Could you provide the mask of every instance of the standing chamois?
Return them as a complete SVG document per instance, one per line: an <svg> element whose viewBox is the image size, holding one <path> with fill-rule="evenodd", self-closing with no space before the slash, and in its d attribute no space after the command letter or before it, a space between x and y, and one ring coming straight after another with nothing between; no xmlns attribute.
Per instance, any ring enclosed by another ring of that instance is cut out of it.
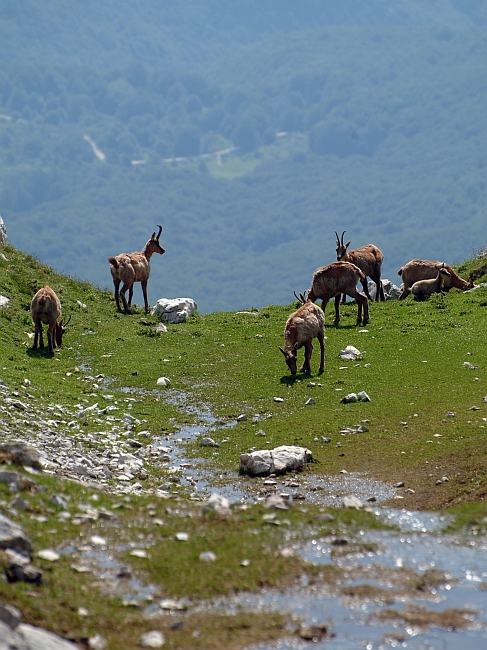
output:
<svg viewBox="0 0 487 650"><path fill-rule="evenodd" d="M48 340L48 353L53 355L54 347L62 345L62 337L71 318L71 316L66 323L63 318L59 323L57 319L61 316L61 304L59 299L55 293L49 286L45 286L36 293L31 302L30 310L35 329L33 348L35 351L38 346L38 341L40 338L40 346L44 348L42 324L48 324L47 338Z"/></svg>
<svg viewBox="0 0 487 650"><path fill-rule="evenodd" d="M364 273L356 266L349 262L335 262L315 270L312 281L312 285L308 293L308 299L314 303L318 299L322 299L322 307L324 311L328 302L331 298L335 297L335 317L334 324L337 325L340 320L340 314L339 310L341 295L345 294L355 299L358 305L357 324L363 323L363 326L369 322L369 313L367 297L357 291L356 286L359 280L364 284L365 278Z"/></svg>
<svg viewBox="0 0 487 650"><path fill-rule="evenodd" d="M283 354L287 365L292 375L297 374L297 350L304 346L305 350L305 356L304 363L298 372L304 372L306 376L311 376L311 367L310 363L313 349L312 340L316 337L320 343L321 351L321 358L319 370L321 374L324 370L324 356L325 352L324 337L324 311L308 299L301 296L302 305L289 317L286 323L284 333L284 348L279 348Z"/></svg>
<svg viewBox="0 0 487 650"><path fill-rule="evenodd" d="M413 284L421 280L428 279L436 279L439 267L443 267L449 272L450 276L444 280L442 290L448 292L452 287L457 288L463 291L473 288L473 283L464 280L447 264L437 261L413 259L398 270L398 275L402 277L403 287L399 300L403 300L410 294Z"/></svg>
<svg viewBox="0 0 487 650"><path fill-rule="evenodd" d="M428 300L433 293L438 293L442 292L445 282L448 282L451 277L451 275L443 263L443 265L437 267L437 277L433 279L420 280L414 283L411 288L411 293L413 294L414 300L418 302Z"/></svg>
<svg viewBox="0 0 487 650"><path fill-rule="evenodd" d="M370 277L375 283L377 287L375 301L385 301L384 292L381 281L381 269L384 257L380 249L372 244L368 244L362 247L347 252L347 249L351 242L344 244L343 239L346 231L343 232L340 240L335 230L337 249L336 247L337 261L349 262L356 265L362 271L364 275ZM369 292L366 278L360 282L362 282L363 289L365 294L370 301L371 298ZM344 302L346 298L346 293L343 298Z"/></svg>
<svg viewBox="0 0 487 650"><path fill-rule="evenodd" d="M115 257L108 257L115 290L114 294L118 310L121 311L119 296L121 297L125 312L130 313L131 305L133 294L133 286L135 282L141 282L146 312L149 308L147 293L147 284L150 273L150 259L153 253L164 254L165 250L159 243L159 238L162 231L162 226L158 225L159 231L156 237L155 231L144 247L141 252L134 252L129 254L123 253ZM129 292L128 304L125 295L127 289ZM124 282L120 291L119 290L120 282Z"/></svg>

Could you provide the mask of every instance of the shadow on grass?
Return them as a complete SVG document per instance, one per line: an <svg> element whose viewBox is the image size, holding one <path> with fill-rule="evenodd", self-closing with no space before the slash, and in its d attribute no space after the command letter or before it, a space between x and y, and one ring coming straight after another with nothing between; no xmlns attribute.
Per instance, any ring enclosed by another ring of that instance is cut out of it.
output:
<svg viewBox="0 0 487 650"><path fill-rule="evenodd" d="M50 358L54 357L54 353L49 353L48 348L48 347L39 348L35 350L31 347L28 347L26 353L27 355L32 358Z"/></svg>

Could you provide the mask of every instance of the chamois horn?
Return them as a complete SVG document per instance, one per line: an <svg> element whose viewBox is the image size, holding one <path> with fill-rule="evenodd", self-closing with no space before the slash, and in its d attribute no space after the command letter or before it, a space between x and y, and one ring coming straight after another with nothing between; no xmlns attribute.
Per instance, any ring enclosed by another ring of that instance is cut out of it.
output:
<svg viewBox="0 0 487 650"><path fill-rule="evenodd" d="M156 237L156 238L158 241L161 234L162 230L162 226L160 225L158 225L159 231Z"/></svg>

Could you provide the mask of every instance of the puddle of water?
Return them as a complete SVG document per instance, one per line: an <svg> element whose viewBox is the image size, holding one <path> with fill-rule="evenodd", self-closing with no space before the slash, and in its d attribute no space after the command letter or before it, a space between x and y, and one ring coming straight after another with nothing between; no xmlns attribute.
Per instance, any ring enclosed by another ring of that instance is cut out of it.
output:
<svg viewBox="0 0 487 650"><path fill-rule="evenodd" d="M330 544L315 540L305 545L300 552L306 560L320 565L335 564L346 568L352 578L343 585L365 584L383 589L389 589L398 603L383 605L359 599L353 600L339 595L330 587L290 590L284 593L265 592L256 596L246 595L219 604L224 609L231 612L241 608L252 611L264 611L275 610L289 613L290 617L300 617L307 624L328 624L335 637L315 643L312 647L330 650L385 650L392 647L409 648L415 650L458 650L487 648L487 593L477 587L487 581L487 540L466 541L454 537L438 536L428 533L400 533L381 531L364 533L361 539L378 543L381 550L372 556L344 557L334 561L330 556ZM453 632L437 628L422 630L407 624L382 622L373 617L384 608L402 611L407 604L417 605L431 611L440 612L452 608L476 610L478 614L474 617L472 629ZM403 567L421 573L433 569L446 573L450 581L430 592L404 593L394 591L388 581L391 569L399 569ZM256 646L256 650L283 650L310 647L305 642L294 638L269 645L263 644ZM358 568L362 565L374 565L377 569L374 574L384 577L371 580L353 580L354 566Z"/></svg>

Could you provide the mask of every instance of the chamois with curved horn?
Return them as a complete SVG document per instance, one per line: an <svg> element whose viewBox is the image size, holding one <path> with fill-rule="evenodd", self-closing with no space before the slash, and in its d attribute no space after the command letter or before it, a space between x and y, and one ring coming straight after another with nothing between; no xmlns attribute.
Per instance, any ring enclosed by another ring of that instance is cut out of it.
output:
<svg viewBox="0 0 487 650"><path fill-rule="evenodd" d="M362 283L363 289L366 296L370 300L370 296L366 279L367 275L377 286L375 301L385 301L384 292L381 281L381 269L384 257L383 253L379 248L372 244L368 244L359 248L346 252L351 242L351 240L344 244L344 235L346 231L342 231L341 240L335 230L337 249L336 247L337 261L349 262L357 266L366 276Z"/></svg>
<svg viewBox="0 0 487 650"><path fill-rule="evenodd" d="M31 301L30 310L35 329L33 349L36 350L40 341L40 347L44 347L42 324L48 324L47 338L48 340L48 353L53 355L54 347L61 345L63 336L70 321L71 315L66 322L64 318L58 322L58 319L61 315L61 303L55 292L47 285L37 292Z"/></svg>
<svg viewBox="0 0 487 650"><path fill-rule="evenodd" d="M159 230L157 236L155 231L151 237L140 252L134 252L129 254L123 253L115 257L108 257L115 290L114 294L118 310L121 311L120 302L121 297L124 309L128 313L130 312L133 293L133 284L140 281L144 299L145 310L148 311L149 307L147 295L147 284L150 274L150 259L153 253L164 254L165 250L160 244L159 240L162 230L162 226L158 225ZM127 302L125 295L128 289L129 297ZM120 283L123 283L121 288L119 291Z"/></svg>
<svg viewBox="0 0 487 650"><path fill-rule="evenodd" d="M325 335L324 324L324 311L300 293L300 298L295 295L302 304L288 319L285 326L284 335L284 348L279 348L284 356L287 365L292 375L297 374L297 352L301 347L305 347L305 358L302 366L299 371L304 373L307 377L311 375L311 359L313 348L312 342L314 338L317 338L320 344L321 354L320 360L319 373L324 372L325 354L325 348L324 339Z"/></svg>
<svg viewBox="0 0 487 650"><path fill-rule="evenodd" d="M335 299L335 317L334 324L337 325L340 320L340 313L339 308L342 293L348 295L356 300L358 307L357 324L363 323L363 326L369 322L369 314L368 301L366 296L358 292L356 286L359 280L364 283L365 279L365 275L358 267L351 263L347 262L335 262L323 267L317 269L313 276L312 285L308 292L307 299L315 303L317 299L322 299L322 307L324 311L329 300L334 297Z"/></svg>

